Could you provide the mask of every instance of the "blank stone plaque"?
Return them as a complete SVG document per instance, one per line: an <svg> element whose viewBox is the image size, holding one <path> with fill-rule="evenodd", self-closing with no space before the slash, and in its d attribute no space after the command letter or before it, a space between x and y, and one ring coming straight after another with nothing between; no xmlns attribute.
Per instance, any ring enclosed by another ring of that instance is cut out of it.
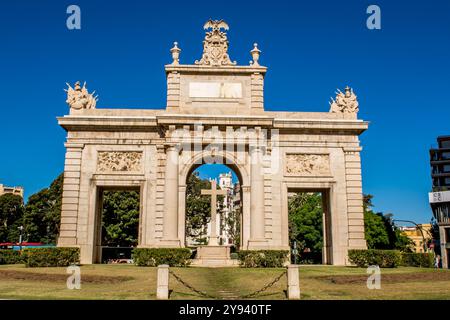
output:
<svg viewBox="0 0 450 320"><path fill-rule="evenodd" d="M190 82L189 85L189 97L192 98L242 98L242 83L218 82Z"/></svg>

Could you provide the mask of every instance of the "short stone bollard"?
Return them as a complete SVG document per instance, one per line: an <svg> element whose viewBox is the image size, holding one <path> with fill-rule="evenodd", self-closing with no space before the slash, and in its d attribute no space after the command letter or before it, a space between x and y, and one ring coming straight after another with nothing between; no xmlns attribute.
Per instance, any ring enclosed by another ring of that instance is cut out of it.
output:
<svg viewBox="0 0 450 320"><path fill-rule="evenodd" d="M157 271L157 293L156 295L158 300L167 300L169 297L169 265L159 265Z"/></svg>
<svg viewBox="0 0 450 320"><path fill-rule="evenodd" d="M300 266L291 264L287 266L288 290L288 299L291 300L296 300L300 299L300 295L299 276L299 267Z"/></svg>

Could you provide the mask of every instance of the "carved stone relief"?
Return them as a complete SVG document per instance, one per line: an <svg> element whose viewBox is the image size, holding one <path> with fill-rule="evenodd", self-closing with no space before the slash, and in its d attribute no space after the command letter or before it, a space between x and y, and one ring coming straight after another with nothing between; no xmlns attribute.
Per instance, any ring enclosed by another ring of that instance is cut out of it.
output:
<svg viewBox="0 0 450 320"><path fill-rule="evenodd" d="M141 171L142 167L141 161L142 159L142 152L134 152L136 151L128 152L124 152L120 151L118 152L114 151L112 152L108 151L104 152L103 151L98 153L97 172L137 172Z"/></svg>
<svg viewBox="0 0 450 320"><path fill-rule="evenodd" d="M329 156L328 154L286 154L286 166L285 171L286 175L297 175L295 176L304 175L330 175Z"/></svg>

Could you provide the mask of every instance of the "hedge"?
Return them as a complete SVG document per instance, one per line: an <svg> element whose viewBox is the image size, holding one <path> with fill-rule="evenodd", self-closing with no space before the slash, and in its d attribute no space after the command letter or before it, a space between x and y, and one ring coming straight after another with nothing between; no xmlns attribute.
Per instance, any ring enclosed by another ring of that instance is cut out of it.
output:
<svg viewBox="0 0 450 320"><path fill-rule="evenodd" d="M68 266L74 264L79 264L79 248L59 247L50 247L48 248L28 248L23 250L25 262L26 267L61 267Z"/></svg>
<svg viewBox="0 0 450 320"><path fill-rule="evenodd" d="M5 264L20 264L24 263L23 255L22 255L20 251L8 249L1 249L0 252L0 265Z"/></svg>
<svg viewBox="0 0 450 320"><path fill-rule="evenodd" d="M245 267L249 268L256 267L283 267L288 261L289 250L242 250L238 252L238 256L239 262L241 267Z"/></svg>
<svg viewBox="0 0 450 320"><path fill-rule="evenodd" d="M189 265L191 256L191 250L187 248L133 248L132 258L135 264L139 266L149 266L154 267L162 264L166 264L172 267L185 267Z"/></svg>
<svg viewBox="0 0 450 320"><path fill-rule="evenodd" d="M383 250L370 249L366 250L349 250L348 255L349 261L359 267L367 267L371 265L377 265L382 268L394 268L400 265L402 260L402 256L400 251L396 250Z"/></svg>
<svg viewBox="0 0 450 320"><path fill-rule="evenodd" d="M403 253L402 256L401 266L423 267L430 268L434 267L434 254L432 253Z"/></svg>

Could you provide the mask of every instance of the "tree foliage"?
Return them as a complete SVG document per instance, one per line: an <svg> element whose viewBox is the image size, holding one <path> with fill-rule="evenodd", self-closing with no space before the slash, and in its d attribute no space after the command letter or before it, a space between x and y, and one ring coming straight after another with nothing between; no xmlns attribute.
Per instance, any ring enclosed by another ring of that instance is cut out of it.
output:
<svg viewBox="0 0 450 320"><path fill-rule="evenodd" d="M123 247L133 247L137 245L138 241L139 216L140 200L139 193L135 191L104 191L103 196L102 227L102 245L107 246L114 247L118 246Z"/></svg>
<svg viewBox="0 0 450 320"><path fill-rule="evenodd" d="M241 207L237 207L229 213L228 217L225 217L223 224L223 228L226 228L232 243L237 248L241 247L240 246L240 241L241 219Z"/></svg>
<svg viewBox="0 0 450 320"><path fill-rule="evenodd" d="M364 209L365 235L368 249L396 249L405 252L411 252L412 242L393 222L393 215L389 213L385 214L381 212L376 213L372 210L373 206L372 200L374 196L370 195L364 195L363 205Z"/></svg>
<svg viewBox="0 0 450 320"><path fill-rule="evenodd" d="M188 177L186 192L186 235L191 238L196 240L201 243L206 243L207 228L206 227L207 223L209 223L211 215L211 201L210 196L205 196L201 195L201 189L211 189L211 184L207 179L202 179L198 176L198 172L194 172Z"/></svg>
<svg viewBox="0 0 450 320"><path fill-rule="evenodd" d="M23 201L22 197L17 195L9 194L5 194L0 197L0 242L19 242L19 232L18 228L21 224L22 219L24 210Z"/></svg>
<svg viewBox="0 0 450 320"><path fill-rule="evenodd" d="M63 184L63 174L60 174L51 184L50 186L30 196L25 207L22 223L24 227L24 236L27 241L34 242L42 242L48 244L56 244L57 238L59 234L59 230L61 213L61 207Z"/></svg>
<svg viewBox="0 0 450 320"><path fill-rule="evenodd" d="M289 199L288 207L289 213L289 233L291 243L297 240L297 247L301 253L306 250L315 253L319 253L322 251L323 243L323 233L322 216L323 214L321 193L297 193Z"/></svg>

